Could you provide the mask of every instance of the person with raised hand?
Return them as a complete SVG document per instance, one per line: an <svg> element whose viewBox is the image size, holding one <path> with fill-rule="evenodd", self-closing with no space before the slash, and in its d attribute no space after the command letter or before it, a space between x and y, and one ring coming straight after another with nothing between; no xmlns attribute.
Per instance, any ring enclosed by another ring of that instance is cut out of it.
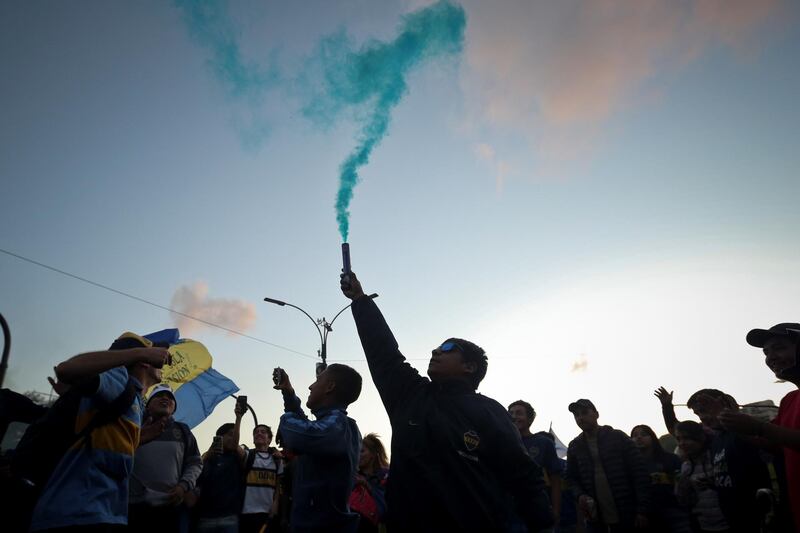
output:
<svg viewBox="0 0 800 533"><path fill-rule="evenodd" d="M142 392L161 381L161 368L171 360L168 349L154 346L151 341L128 331L114 341L109 350L76 355L55 367L57 381L69 386L69 393L82 395L74 424L77 440L62 456L46 484L34 508L30 529L34 531L68 528L90 528L94 531L124 530L128 516L128 484L135 450L138 445L144 407Z"/></svg>
<svg viewBox="0 0 800 533"><path fill-rule="evenodd" d="M341 275L340 286L345 296L352 300L352 312L373 381L377 388L392 425L391 462L387 486L387 528L391 531L507 531L527 527L529 531L540 531L552 525L553 517L540 468L526 452L517 430L503 405L475 391L487 372L488 361L484 350L472 342L456 337L448 338L432 350L426 378L408 364L382 314L372 299L366 296L356 275L351 272Z"/></svg>
<svg viewBox="0 0 800 533"><path fill-rule="evenodd" d="M793 390L784 396L780 403L776 418L770 423L733 410L725 411L719 414L719 421L725 429L740 434L758 438L763 445L782 448L789 499L789 506L792 510L795 527L800 527L800 390ZM753 329L746 335L746 340L750 345L761 349L765 357L765 363L777 378L791 383L800 389L800 323L780 323L768 329Z"/></svg>
<svg viewBox="0 0 800 533"><path fill-rule="evenodd" d="M278 433L282 447L296 456L293 464L291 530L296 533L307 532L356 533L360 515L350 511L348 501L353 488L358 465L362 437L355 421L347 415L347 407L357 400L361 392L362 378L353 368L341 364L330 364L310 386L306 405L315 417L313 421L305 414L288 376L283 369L276 368L274 372L275 389L280 390L283 396L285 413L281 416Z"/></svg>
<svg viewBox="0 0 800 533"><path fill-rule="evenodd" d="M170 385L160 384L151 390L146 403L146 411L139 444L134 459L134 466L130 482L129 531L149 532L161 528L179 533L188 531L188 513L184 503L185 495L193 489L202 470L202 461L196 440L189 426L172 418L178 405Z"/></svg>

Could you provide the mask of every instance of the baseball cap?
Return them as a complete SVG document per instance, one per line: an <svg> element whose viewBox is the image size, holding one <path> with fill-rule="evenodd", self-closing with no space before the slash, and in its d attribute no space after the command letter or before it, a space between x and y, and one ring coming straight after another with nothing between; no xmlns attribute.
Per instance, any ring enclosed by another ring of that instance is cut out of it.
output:
<svg viewBox="0 0 800 533"><path fill-rule="evenodd" d="M591 401L587 399L579 399L574 402L570 403L567 409L574 414L576 410L586 408L592 409L597 413L597 409Z"/></svg>
<svg viewBox="0 0 800 533"><path fill-rule="evenodd" d="M796 323L780 323L768 329L754 329L749 332L746 337L747 343L755 347L763 348L766 342L773 337L785 337L795 339L800 339L800 324Z"/></svg>
<svg viewBox="0 0 800 533"><path fill-rule="evenodd" d="M153 343L148 339L132 332L128 331L119 336L112 344L109 348L109 350L121 350L135 348L140 348L144 347L148 348L153 346Z"/></svg>
<svg viewBox="0 0 800 533"><path fill-rule="evenodd" d="M158 394L162 393L166 393L170 395L176 404L176 410L177 408L177 402L174 393L169 385L163 383L157 385L153 388L148 396L146 404L148 403Z"/></svg>

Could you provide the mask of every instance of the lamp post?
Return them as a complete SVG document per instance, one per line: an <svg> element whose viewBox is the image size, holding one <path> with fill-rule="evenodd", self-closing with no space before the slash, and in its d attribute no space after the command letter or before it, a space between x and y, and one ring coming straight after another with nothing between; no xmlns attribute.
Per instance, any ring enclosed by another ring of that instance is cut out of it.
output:
<svg viewBox="0 0 800 533"><path fill-rule="evenodd" d="M321 347L318 351L318 355L322 360L316 364L316 374L318 375L326 369L327 351L327 341L328 335L332 330L332 325L342 312L351 307L352 302L340 310L329 323L325 317L316 320L308 313L300 307L290 303L275 299L265 297L263 301L281 306L288 306L296 309L304 314L314 325L319 335ZM373 299L378 297L378 293L373 293L368 296Z"/></svg>

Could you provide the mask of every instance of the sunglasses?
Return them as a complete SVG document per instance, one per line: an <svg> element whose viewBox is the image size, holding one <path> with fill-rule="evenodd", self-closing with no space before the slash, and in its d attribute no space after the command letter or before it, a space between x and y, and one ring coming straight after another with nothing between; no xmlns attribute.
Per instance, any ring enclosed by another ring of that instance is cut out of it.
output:
<svg viewBox="0 0 800 533"><path fill-rule="evenodd" d="M458 350L464 354L464 350L457 342L447 341L440 345L438 349L442 352L446 353L454 350Z"/></svg>

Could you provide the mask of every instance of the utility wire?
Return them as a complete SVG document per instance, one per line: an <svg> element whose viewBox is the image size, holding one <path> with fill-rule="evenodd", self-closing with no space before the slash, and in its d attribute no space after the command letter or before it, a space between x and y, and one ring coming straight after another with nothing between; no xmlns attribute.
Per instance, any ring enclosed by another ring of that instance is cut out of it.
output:
<svg viewBox="0 0 800 533"><path fill-rule="evenodd" d="M176 314L184 317L227 332L262 343L297 355L316 360L317 357L246 334L205 320L173 309L128 293L114 288L82 277L34 260L7 250L0 248L1 252L25 262L35 265L94 286L117 294Z"/></svg>

